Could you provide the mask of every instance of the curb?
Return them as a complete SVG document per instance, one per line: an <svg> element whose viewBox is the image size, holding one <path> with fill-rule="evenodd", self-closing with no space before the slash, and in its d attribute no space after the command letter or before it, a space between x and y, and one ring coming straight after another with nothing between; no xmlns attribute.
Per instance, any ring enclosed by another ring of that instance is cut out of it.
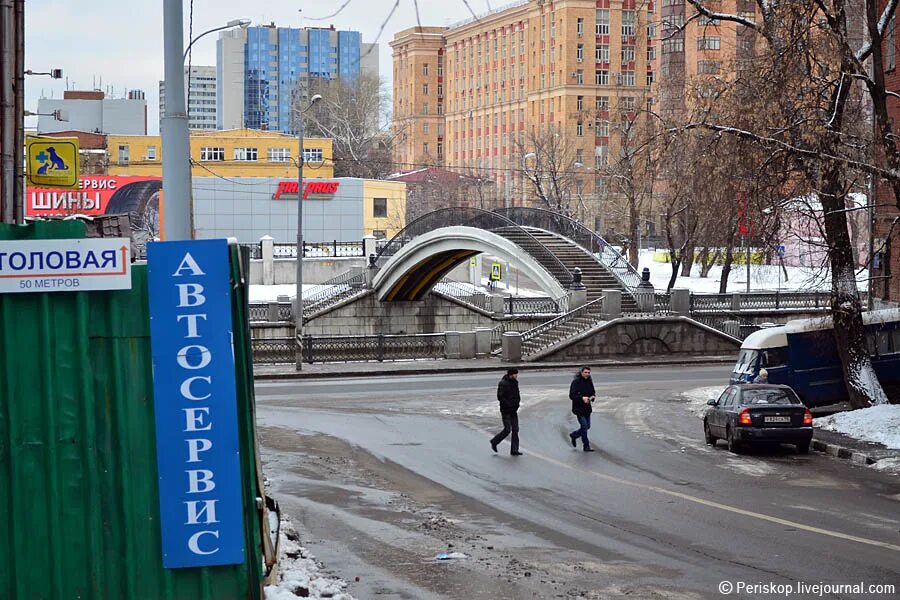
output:
<svg viewBox="0 0 900 600"><path fill-rule="evenodd" d="M826 443L819 440L813 439L811 443L811 448L815 450L840 459L850 460L855 464L863 465L864 466L873 464L877 461L864 453L846 448L835 444Z"/></svg>
<svg viewBox="0 0 900 600"><path fill-rule="evenodd" d="M474 365L470 367L424 367L416 369L391 369L375 371L369 370L352 370L325 372L308 372L254 373L254 381L276 380L323 379L332 378L367 377L461 373L500 371L513 367L524 370L535 371L563 369L570 368L575 369L585 364L597 368L644 367L681 365L682 366L699 366L734 363L734 357L721 357L690 361L680 360L642 361L610 361L567 363L506 363L490 365Z"/></svg>

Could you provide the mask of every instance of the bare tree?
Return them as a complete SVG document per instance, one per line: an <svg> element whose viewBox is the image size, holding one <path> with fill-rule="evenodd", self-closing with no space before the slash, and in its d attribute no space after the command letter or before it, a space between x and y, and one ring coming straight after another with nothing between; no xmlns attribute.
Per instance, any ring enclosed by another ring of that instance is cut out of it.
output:
<svg viewBox="0 0 900 600"><path fill-rule="evenodd" d="M897 0L888 0L885 10L879 12L876 0L808 0L782 3L758 0L755 17L716 12L706 0L688 0L701 15L738 24L758 34L754 58L738 79L729 84L719 101L736 107L745 101L757 105L761 96L766 98L766 111L754 114L758 122L736 123L720 115L707 115L686 126L744 139L769 152L771 163L780 165L807 182L821 201L832 283L832 312L836 344L840 356L851 406L860 407L888 402L876 377L866 345L847 218L847 196L863 173L887 179L900 206L900 157L886 108L889 93L884 84L881 48L887 25L896 9ZM876 135L872 136L870 105L873 109Z"/></svg>
<svg viewBox="0 0 900 600"><path fill-rule="evenodd" d="M533 129L514 141L515 154L513 160L521 160L521 169L533 192L538 204L548 209L572 218L577 218L580 198L578 181L582 181L583 165L578 161L575 145L566 132L551 126L546 128Z"/></svg>
<svg viewBox="0 0 900 600"><path fill-rule="evenodd" d="M361 74L354 78L333 79L313 78L303 96L298 94L295 103L295 116L313 95L319 94L323 99L303 114L306 135L325 137L333 140L333 165L335 176L342 177L381 178L393 172L392 149L394 140L399 131L390 127L388 118L389 100L381 80L371 75Z"/></svg>

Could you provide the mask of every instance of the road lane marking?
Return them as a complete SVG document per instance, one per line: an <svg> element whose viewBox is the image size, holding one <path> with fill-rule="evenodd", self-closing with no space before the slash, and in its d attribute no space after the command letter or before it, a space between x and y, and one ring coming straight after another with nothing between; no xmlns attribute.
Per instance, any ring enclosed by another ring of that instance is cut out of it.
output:
<svg viewBox="0 0 900 600"><path fill-rule="evenodd" d="M635 482L590 470L586 471L591 475L598 478L667 496L741 515L805 531L835 538L874 546L900 552L900 545L891 544L887 542L879 541L812 526L797 522L724 504L718 503L684 493L666 489L661 487ZM581 473L585 471L563 462L529 450L523 445L522 449L530 455L558 466Z"/></svg>

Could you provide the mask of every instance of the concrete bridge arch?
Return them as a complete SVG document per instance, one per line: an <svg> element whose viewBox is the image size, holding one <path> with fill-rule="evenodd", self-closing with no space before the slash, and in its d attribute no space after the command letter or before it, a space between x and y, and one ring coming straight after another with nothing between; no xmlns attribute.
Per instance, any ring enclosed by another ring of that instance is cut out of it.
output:
<svg viewBox="0 0 900 600"><path fill-rule="evenodd" d="M372 285L379 300L388 302L420 300L448 273L459 264L480 253L488 253L507 257L516 261L517 267L551 297L558 298L567 293L555 277L536 260L515 243L493 232L478 228L463 226L448 226L417 236L414 241L405 245L383 265L373 280Z"/></svg>

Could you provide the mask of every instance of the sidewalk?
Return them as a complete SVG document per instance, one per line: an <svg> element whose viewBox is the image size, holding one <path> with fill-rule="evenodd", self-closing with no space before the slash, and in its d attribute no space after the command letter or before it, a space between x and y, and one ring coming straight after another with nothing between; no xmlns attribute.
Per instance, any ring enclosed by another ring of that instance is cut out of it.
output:
<svg viewBox="0 0 900 600"><path fill-rule="evenodd" d="M361 362L304 364L301 371L297 372L293 364L271 365L254 365L255 380L288 380L314 378L386 376L494 371L499 372L511 367L526 371L568 369L577 370L583 363L570 362L506 363L495 357L476 359L438 359L380 362ZM735 355L715 355L662 358L642 357L589 361L585 364L595 368L610 367L668 366L733 365Z"/></svg>
<svg viewBox="0 0 900 600"><path fill-rule="evenodd" d="M893 461L900 461L900 450L888 448L881 444L860 440L841 433L823 430L818 428L814 429L812 448L816 450L838 458L850 460L856 464L869 465L885 459L893 459Z"/></svg>

